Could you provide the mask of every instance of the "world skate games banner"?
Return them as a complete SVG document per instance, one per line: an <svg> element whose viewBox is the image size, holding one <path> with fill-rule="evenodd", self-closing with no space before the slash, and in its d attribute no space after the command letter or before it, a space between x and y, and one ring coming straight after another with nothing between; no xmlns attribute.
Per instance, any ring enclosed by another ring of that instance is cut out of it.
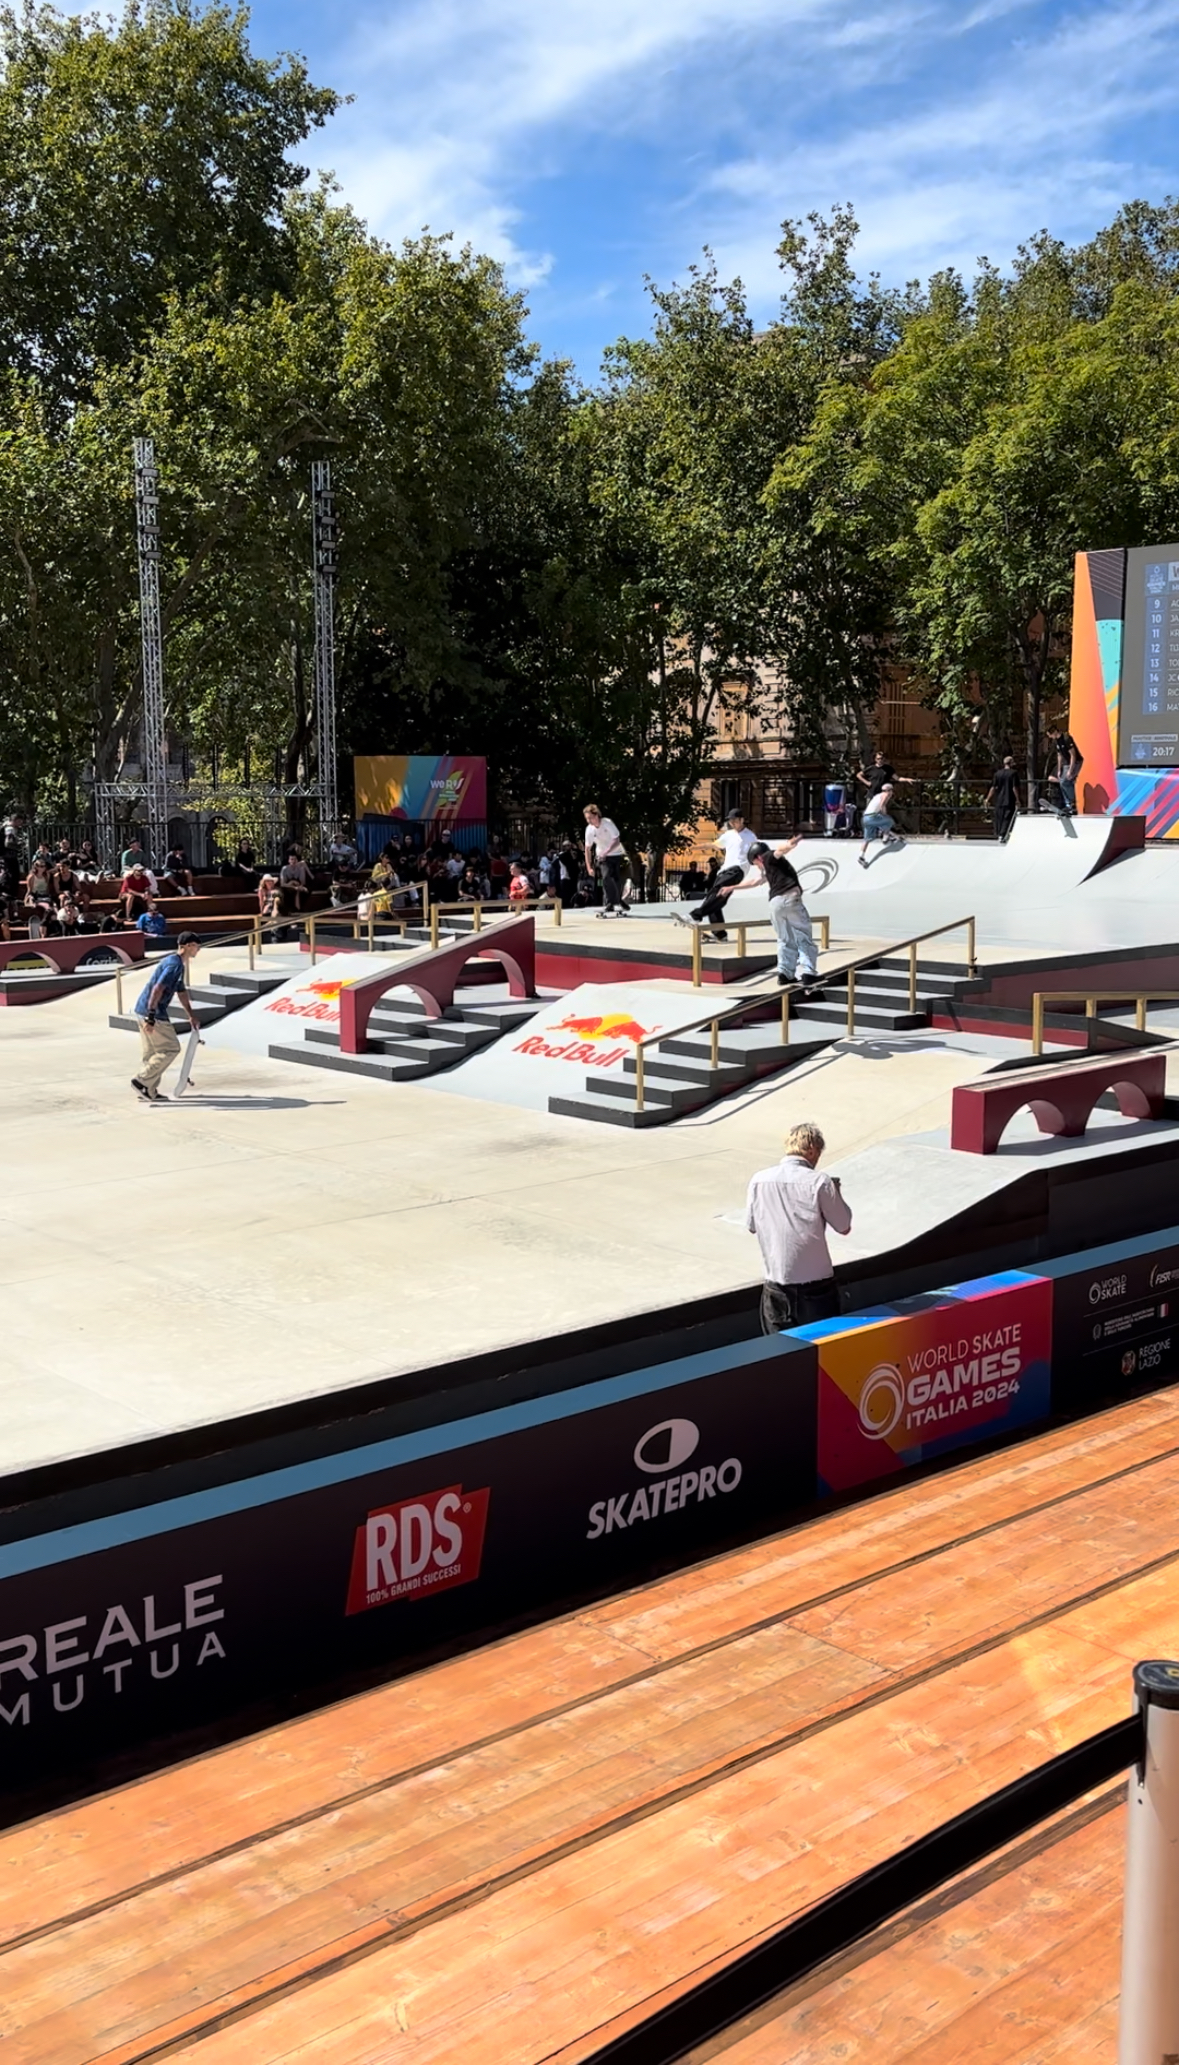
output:
<svg viewBox="0 0 1179 2065"><path fill-rule="evenodd" d="M456 823L485 822L487 805L486 758L474 756L438 755L384 755L380 756L354 756L355 809L357 821L367 816L396 819L412 823Z"/></svg>
<svg viewBox="0 0 1179 2065"><path fill-rule="evenodd" d="M250 1727L279 1702L313 1703L367 1677L385 1677L576 1601L617 1591L746 1539L800 1522L821 1497L889 1481L932 1459L1174 1380L1179 1371L1179 1227L1019 1271L1007 1271L807 1328L660 1361L657 1336L633 1351L636 1365L589 1383L562 1369L557 1341L545 1389L463 1414L459 1368L440 1419L385 1436L341 1419L338 1399L299 1433L297 1460L271 1436L220 1429L209 1453L143 1469L115 1453L97 1482L0 1500L0 1805L13 1815L30 1786L103 1784L134 1755L157 1756L201 1729Z"/></svg>

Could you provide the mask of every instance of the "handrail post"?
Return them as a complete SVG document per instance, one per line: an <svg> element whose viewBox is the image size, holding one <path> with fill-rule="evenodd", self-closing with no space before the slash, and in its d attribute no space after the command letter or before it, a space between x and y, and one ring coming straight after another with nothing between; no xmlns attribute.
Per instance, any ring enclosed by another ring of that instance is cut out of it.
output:
<svg viewBox="0 0 1179 2065"><path fill-rule="evenodd" d="M1136 1001L1136 1030L1143 1033L1147 1028L1147 1008L1148 1000L1146 996L1140 994Z"/></svg>
<svg viewBox="0 0 1179 2065"><path fill-rule="evenodd" d="M1038 1057L1042 1054L1043 1042L1045 993L1039 992L1033 994L1032 1029L1032 1051L1034 1056Z"/></svg>
<svg viewBox="0 0 1179 2065"><path fill-rule="evenodd" d="M745 923L739 922L736 928L738 957L743 960L746 956L747 932Z"/></svg>
<svg viewBox="0 0 1179 2065"><path fill-rule="evenodd" d="M123 967L121 962L116 971L116 993L117 1011L119 1015L123 1015L124 1006L123 997Z"/></svg>
<svg viewBox="0 0 1179 2065"><path fill-rule="evenodd" d="M313 966L316 962L317 957L316 936L316 919L313 913L308 919L309 960Z"/></svg>
<svg viewBox="0 0 1179 2065"><path fill-rule="evenodd" d="M856 971L852 967L848 972L847 1030L847 1035L850 1039L854 1034L855 994Z"/></svg>
<svg viewBox="0 0 1179 2065"><path fill-rule="evenodd" d="M909 1002L908 1007L910 1014L915 1014L917 1005L917 944L914 940L909 947Z"/></svg>
<svg viewBox="0 0 1179 2065"><path fill-rule="evenodd" d="M635 1075L636 1097L635 1108L638 1113L644 1110L644 1053L642 1043L635 1048Z"/></svg>
<svg viewBox="0 0 1179 2065"><path fill-rule="evenodd" d="M554 926L559 929L562 925L563 921L563 907L561 898L558 894L553 901L553 914Z"/></svg>
<svg viewBox="0 0 1179 2065"><path fill-rule="evenodd" d="M782 991L781 1006L781 1044L789 1045L790 1005L788 988Z"/></svg>
<svg viewBox="0 0 1179 2065"><path fill-rule="evenodd" d="M371 906L367 918L368 950L370 954L374 951L374 916Z"/></svg>
<svg viewBox="0 0 1179 2065"><path fill-rule="evenodd" d="M482 923L483 907L481 901L476 900L473 907L473 931L478 934L482 929Z"/></svg>
<svg viewBox="0 0 1179 2065"><path fill-rule="evenodd" d="M429 912L430 945L432 949L437 949L439 942L439 913L437 904L430 904Z"/></svg>
<svg viewBox="0 0 1179 2065"><path fill-rule="evenodd" d="M830 920L828 914L820 914L816 920L821 929L820 945L822 951L827 952L830 946Z"/></svg>
<svg viewBox="0 0 1179 2065"><path fill-rule="evenodd" d="M1136 1663L1132 1674L1135 1700L1142 1728L1141 1746L1129 1780L1127 1812L1118 2057L1119 2065L1154 2065L1179 2052L1179 1960L1175 1955L1175 1937L1179 1924L1179 1662L1153 1661Z"/></svg>
<svg viewBox="0 0 1179 2065"><path fill-rule="evenodd" d="M714 1018L711 1023L710 1067L714 1071L719 1070L719 1018Z"/></svg>
<svg viewBox="0 0 1179 2065"><path fill-rule="evenodd" d="M967 920L968 932L968 974L973 977L977 974L976 935L976 921L973 915Z"/></svg>
<svg viewBox="0 0 1179 2065"><path fill-rule="evenodd" d="M692 969L692 987L699 989L702 985L702 937L700 927L693 927L691 955Z"/></svg>

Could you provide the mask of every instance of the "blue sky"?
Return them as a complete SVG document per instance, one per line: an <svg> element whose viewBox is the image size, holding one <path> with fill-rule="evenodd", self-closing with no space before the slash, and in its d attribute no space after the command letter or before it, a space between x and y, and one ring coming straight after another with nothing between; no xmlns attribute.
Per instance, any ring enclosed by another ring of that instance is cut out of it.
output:
<svg viewBox="0 0 1179 2065"><path fill-rule="evenodd" d="M264 0L252 14L255 47L303 51L316 78L356 97L313 144L314 163L334 170L346 195L376 231L395 240L428 224L497 255L529 297L531 332L546 353L571 357L592 378L606 343L648 327L643 274L669 283L711 244L723 273L742 276L758 317L772 315L782 286L775 253L781 219L851 200L860 219L862 264L899 281L951 262L969 271L980 252L1005 263L1023 238L1043 226L1070 240L1089 234L1131 196L1157 200L1178 187L1179 7L1174 0L1067 6L1037 0L797 0L481 0L339 0L333 9L304 0Z"/></svg>

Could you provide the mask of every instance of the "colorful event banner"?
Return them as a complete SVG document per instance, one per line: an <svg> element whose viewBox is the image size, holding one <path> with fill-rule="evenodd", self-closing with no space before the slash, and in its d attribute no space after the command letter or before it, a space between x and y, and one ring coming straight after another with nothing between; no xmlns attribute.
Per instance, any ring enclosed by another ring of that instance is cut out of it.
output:
<svg viewBox="0 0 1179 2065"><path fill-rule="evenodd" d="M473 756L384 756L354 756L355 812L358 821L367 815L416 823L485 822L487 806L486 758Z"/></svg>
<svg viewBox="0 0 1179 2065"><path fill-rule="evenodd" d="M1052 1285L1047 1279L1012 1271L954 1286L934 1297L913 1298L875 1312L800 1328L790 1337L814 1342L818 1360L818 1478L820 1491L841 1491L894 1474L945 1451L1046 1417L1051 1401Z"/></svg>

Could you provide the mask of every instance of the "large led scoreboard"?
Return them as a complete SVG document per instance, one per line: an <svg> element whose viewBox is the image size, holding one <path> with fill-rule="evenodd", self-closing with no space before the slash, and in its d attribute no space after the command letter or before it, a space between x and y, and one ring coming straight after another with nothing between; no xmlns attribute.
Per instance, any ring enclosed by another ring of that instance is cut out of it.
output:
<svg viewBox="0 0 1179 2065"><path fill-rule="evenodd" d="M1077 804L1086 813L1143 816L1148 838L1179 838L1179 542L1146 547L1114 548L1077 554L1075 577L1069 728L1084 757Z"/></svg>

